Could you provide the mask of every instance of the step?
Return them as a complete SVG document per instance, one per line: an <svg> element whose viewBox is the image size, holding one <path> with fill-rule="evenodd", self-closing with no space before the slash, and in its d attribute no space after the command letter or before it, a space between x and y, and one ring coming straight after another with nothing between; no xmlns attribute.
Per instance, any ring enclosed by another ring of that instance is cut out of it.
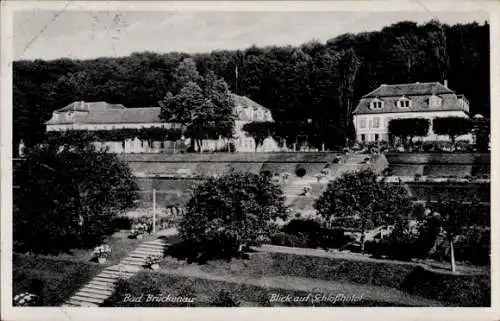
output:
<svg viewBox="0 0 500 321"><path fill-rule="evenodd" d="M74 304L67 302L65 302L65 303L60 306L63 307L69 307L71 308L76 307L80 307L80 305L78 304Z"/></svg>
<svg viewBox="0 0 500 321"><path fill-rule="evenodd" d="M87 287L84 287L80 289L79 292L85 292L90 293L103 294L110 295L114 292L113 291L112 289L99 289Z"/></svg>
<svg viewBox="0 0 500 321"><path fill-rule="evenodd" d="M133 276L134 273L130 272L126 271L128 272L121 271L123 272L113 271L104 271L100 273L99 276L102 276L112 278L112 277L117 278L128 278L132 276Z"/></svg>
<svg viewBox="0 0 500 321"><path fill-rule="evenodd" d="M145 265L145 263L143 262L127 261L128 262L123 262L123 263L128 265L130 266L143 268Z"/></svg>
<svg viewBox="0 0 500 321"><path fill-rule="evenodd" d="M100 299L104 300L108 298L110 295L111 294L103 293L89 292L82 290L80 290L73 296L86 297L84 298Z"/></svg>
<svg viewBox="0 0 500 321"><path fill-rule="evenodd" d="M93 284L103 286L110 286L114 287L114 284L115 286L117 280L113 280L99 279L94 278L87 284Z"/></svg>
<svg viewBox="0 0 500 321"><path fill-rule="evenodd" d="M99 283L93 283L91 282L87 284L86 283L85 288L97 290L112 291L114 291L115 287L115 285L113 284L108 284L104 285Z"/></svg>
<svg viewBox="0 0 500 321"><path fill-rule="evenodd" d="M156 241L158 242L154 241L156 242L145 242L140 244L139 246L165 246L169 244L165 241Z"/></svg>
<svg viewBox="0 0 500 321"><path fill-rule="evenodd" d="M154 244L159 243L164 244L167 242L165 241L167 240L163 239L157 238L159 239L150 240L143 243L156 243Z"/></svg>
<svg viewBox="0 0 500 321"><path fill-rule="evenodd" d="M76 300L78 301L91 303L98 304L102 303L104 300L104 299L88 297L85 296L75 295L73 296L72 296L70 300L72 301Z"/></svg>
<svg viewBox="0 0 500 321"><path fill-rule="evenodd" d="M126 265L127 264L120 263L119 266L114 267L110 268L109 267L109 271L122 272L132 273L132 275L136 273L136 271L135 269L131 269L130 266Z"/></svg>
<svg viewBox="0 0 500 321"><path fill-rule="evenodd" d="M159 255L163 257L164 255L164 251L160 251L142 250L138 250L140 251L135 251L130 253L129 256L134 255L140 255L144 257L151 256L155 256Z"/></svg>
<svg viewBox="0 0 500 321"><path fill-rule="evenodd" d="M140 246L136 248L135 247L134 251L142 250L159 251L164 251L166 247L164 246L153 247L151 246Z"/></svg>
<svg viewBox="0 0 500 321"><path fill-rule="evenodd" d="M164 253L157 253L153 254L150 252L131 252L128 257L131 257L144 258L144 259L152 255L164 257Z"/></svg>
<svg viewBox="0 0 500 321"><path fill-rule="evenodd" d="M98 304L86 301L84 301L77 299L71 298L64 304L68 304L73 306L82 307L97 307L100 305Z"/></svg>

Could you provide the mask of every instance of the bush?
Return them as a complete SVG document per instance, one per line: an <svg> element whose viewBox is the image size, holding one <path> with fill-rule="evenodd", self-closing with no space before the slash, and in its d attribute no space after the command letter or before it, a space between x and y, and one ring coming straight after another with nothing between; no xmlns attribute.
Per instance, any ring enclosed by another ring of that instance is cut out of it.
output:
<svg viewBox="0 0 500 321"><path fill-rule="evenodd" d="M180 223L179 230L181 237L191 251L190 255L192 259L203 260L218 257L228 258L240 255L243 248L260 243L268 226L277 218L285 219L287 215L284 204L284 198L282 190L271 182L271 177L253 174L231 171L218 178L211 178L196 187L190 200L187 205L185 214Z"/></svg>
<svg viewBox="0 0 500 321"><path fill-rule="evenodd" d="M304 248L310 248L310 242L307 236L303 234L294 235L283 232L277 232L270 235L270 240L271 244L281 246L293 247Z"/></svg>
<svg viewBox="0 0 500 321"><path fill-rule="evenodd" d="M236 307L240 306L240 302L234 297L234 295L229 292L225 290L221 290L218 294L210 304L210 306L219 307Z"/></svg>
<svg viewBox="0 0 500 321"><path fill-rule="evenodd" d="M326 249L329 248L339 248L344 246L350 242L354 241L354 237L345 235L344 229L340 228L329 229L321 226L317 221L313 220L294 219L284 226L281 231L270 234L270 238L271 244L275 245L295 247L306 248L316 248L321 247Z"/></svg>
<svg viewBox="0 0 500 321"><path fill-rule="evenodd" d="M302 177L306 175L306 170L302 167L297 167L296 171L295 172L296 176L298 177Z"/></svg>
<svg viewBox="0 0 500 321"><path fill-rule="evenodd" d="M114 221L119 213L134 206L134 202L138 197L138 187L127 164L119 160L115 154L108 153L104 150L99 150L91 143L93 137L87 134L71 132L51 138L46 144L34 147L26 153L26 157L18 172L19 191L16 202L17 212L14 216L13 229L15 250L20 252L49 253L57 253L75 248L90 248L101 243L104 238L115 230Z"/></svg>
<svg viewBox="0 0 500 321"><path fill-rule="evenodd" d="M422 150L425 152L429 152L433 150L434 148L434 144L429 142L424 142L422 146Z"/></svg>

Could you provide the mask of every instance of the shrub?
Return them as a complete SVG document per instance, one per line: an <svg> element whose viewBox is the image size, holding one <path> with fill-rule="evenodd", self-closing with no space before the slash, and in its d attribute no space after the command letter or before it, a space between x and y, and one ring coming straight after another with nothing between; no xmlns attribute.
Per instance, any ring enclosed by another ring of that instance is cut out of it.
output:
<svg viewBox="0 0 500 321"><path fill-rule="evenodd" d="M113 220L121 212L134 206L134 202L138 197L138 187L128 166L114 155L103 150L97 150L90 135L71 132L50 139L46 144L35 147L26 153L25 160L19 169L17 178L20 186L16 205L18 210L14 218L13 226L15 250L22 252L31 251L35 253L57 253L75 248L90 248L102 242L104 238L115 230Z"/></svg>
<svg viewBox="0 0 500 321"><path fill-rule="evenodd" d="M210 306L219 307L236 307L240 306L240 301L235 298L233 294L225 290L220 290L222 291L219 291L216 297L210 302Z"/></svg>
<svg viewBox="0 0 500 321"><path fill-rule="evenodd" d="M361 251L363 251L364 232L368 229L367 224L371 221L375 226L384 225L390 225L400 220L401 217L408 217L412 208L412 202L407 192L403 186L398 184L390 184L377 180L377 175L370 169L345 173L340 177L329 183L325 192L319 197L314 206L318 213L325 221L330 222L339 217L352 217L357 218L358 226L362 234L361 239Z"/></svg>
<svg viewBox="0 0 500 321"><path fill-rule="evenodd" d="M271 244L281 246L295 247L302 248L310 248L310 242L306 234L302 234L294 235L283 232L277 232L270 235L270 240Z"/></svg>
<svg viewBox="0 0 500 321"><path fill-rule="evenodd" d="M301 177L305 176L306 174L306 170L302 167L297 167L297 168L295 172L296 176Z"/></svg>
<svg viewBox="0 0 500 321"><path fill-rule="evenodd" d="M434 144L429 142L424 142L422 145L422 150L425 152L429 152L433 150L434 148Z"/></svg>
<svg viewBox="0 0 500 321"><path fill-rule="evenodd" d="M231 171L218 178L211 178L196 187L190 200L187 205L185 214L180 223L179 230L181 238L188 244L194 259L208 259L214 257L231 257L240 255L243 248L252 245L258 245L268 226L274 220L278 218L285 219L287 215L284 204L284 197L281 188L271 183L270 177L248 173L242 173Z"/></svg>

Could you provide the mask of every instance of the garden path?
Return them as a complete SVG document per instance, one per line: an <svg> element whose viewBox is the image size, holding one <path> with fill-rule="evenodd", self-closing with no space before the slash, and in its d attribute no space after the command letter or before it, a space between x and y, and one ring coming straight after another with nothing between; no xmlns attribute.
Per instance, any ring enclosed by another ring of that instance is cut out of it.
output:
<svg viewBox="0 0 500 321"><path fill-rule="evenodd" d="M116 265L110 266L106 268L71 296L62 306L67 307L96 307L103 303L113 292L117 283L121 279L128 279L136 273L144 268L148 256L153 255L160 255L162 258L167 244L165 238L158 238L146 241L142 243L133 251ZM177 235L175 228L162 231L161 236Z"/></svg>

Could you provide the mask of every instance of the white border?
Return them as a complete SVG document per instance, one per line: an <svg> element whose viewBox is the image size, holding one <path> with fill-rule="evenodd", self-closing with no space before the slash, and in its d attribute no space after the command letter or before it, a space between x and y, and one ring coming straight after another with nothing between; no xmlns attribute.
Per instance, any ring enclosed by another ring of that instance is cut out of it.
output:
<svg viewBox="0 0 500 321"><path fill-rule="evenodd" d="M53 320L104 319L108 320L123 319L137 320L149 319L160 320L215 319L241 320L258 319L284 320L309 318L331 320L364 318L370 320L380 319L385 320L395 319L455 320L500 320L499 306L498 271L499 257L496 253L500 244L498 228L500 221L496 216L498 204L492 196L491 214L492 232L492 308L271 308L240 308L236 309L212 308L158 308L152 309L92 308L65 309L56 307L48 308L11 308L11 293L12 273L11 269L12 229L12 179L11 175L12 135L12 49L13 21L13 11L38 9L47 10L60 10L68 3L64 1L1 1L1 13L1 99L0 118L2 122L0 127L1 139L0 151L1 177L2 181L0 193L1 201L1 286L1 306L2 320L35 320L43 318ZM135 1L112 2L88 1L72 1L65 10L71 10L172 11L176 10L207 11L360 11L368 12L397 11L485 11L490 13L491 55L491 108L492 130L492 195L499 195L500 190L497 186L497 140L499 133L494 121L499 119L500 97L500 61L499 57L500 47L499 37L500 23L499 4L494 1L394 1L272 1L266 2L230 1L189 1L185 2Z"/></svg>

